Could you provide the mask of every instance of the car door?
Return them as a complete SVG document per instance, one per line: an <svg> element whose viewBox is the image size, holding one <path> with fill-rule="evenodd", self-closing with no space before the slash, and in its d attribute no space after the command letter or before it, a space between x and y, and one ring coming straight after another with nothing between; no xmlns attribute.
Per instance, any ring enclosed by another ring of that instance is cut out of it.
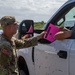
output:
<svg viewBox="0 0 75 75"><path fill-rule="evenodd" d="M36 49L35 52L35 67L36 75L68 75L69 69L69 50L71 45L70 41L71 43L71 40L66 40L62 41L56 41L51 44L40 44L34 48Z"/></svg>
<svg viewBox="0 0 75 75"><path fill-rule="evenodd" d="M75 46L72 46L72 44L74 45L75 43L73 44L73 40L72 38L68 38L66 39L59 41L61 40L55 40L54 42L50 42L50 44L48 41L44 40L41 42L39 42L38 46L35 47L34 56L35 65L35 69L36 75L74 75L73 72L74 74L74 70L72 72L72 66L73 68L73 69L75 69L74 67L73 67L74 63L72 65L73 60L75 62L73 58L72 60L72 56L74 58L75 56L73 52L73 56L70 52L73 50L71 49ZM49 24L52 23L58 26L59 27L65 27L71 30L73 28L74 24L75 23L70 23L70 25L65 25L65 23L66 21L74 19L75 13L75 1L73 2L74 1L70 2L69 2L62 6L59 10L59 11L54 14L52 18L50 18L50 19L45 26L45 29L47 29ZM74 50L73 51L74 53ZM73 74L70 74L71 73Z"/></svg>
<svg viewBox="0 0 75 75"><path fill-rule="evenodd" d="M75 75L75 39L71 40L73 41L72 45L70 51L71 49L70 54L70 67L69 72L70 70L69 74L71 75Z"/></svg>

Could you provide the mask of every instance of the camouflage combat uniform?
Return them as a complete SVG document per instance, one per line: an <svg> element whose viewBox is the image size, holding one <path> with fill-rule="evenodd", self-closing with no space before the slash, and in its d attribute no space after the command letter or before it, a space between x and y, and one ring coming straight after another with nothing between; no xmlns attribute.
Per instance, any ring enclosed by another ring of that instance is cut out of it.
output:
<svg viewBox="0 0 75 75"><path fill-rule="evenodd" d="M15 73L15 68L16 70L15 66L16 62L15 64L15 57L14 53L15 47L17 49L24 48L37 45L37 38L35 37L33 37L29 39L24 39L20 40L13 38L10 40L6 39L8 38L3 35L1 35L0 38L0 75L18 75L13 73Z"/></svg>

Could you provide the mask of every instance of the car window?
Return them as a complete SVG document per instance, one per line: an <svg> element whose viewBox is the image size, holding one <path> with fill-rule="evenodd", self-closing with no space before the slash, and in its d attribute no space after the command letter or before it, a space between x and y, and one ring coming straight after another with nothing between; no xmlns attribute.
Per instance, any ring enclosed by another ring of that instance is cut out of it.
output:
<svg viewBox="0 0 75 75"><path fill-rule="evenodd" d="M71 9L65 16L66 22L65 20L64 26L67 27L73 27L75 23L75 7Z"/></svg>
<svg viewBox="0 0 75 75"><path fill-rule="evenodd" d="M73 7L73 8L69 10L70 11L66 13L63 17L63 18L60 19L57 23L58 27L60 24L60 27L65 27L71 29L71 26L72 28L75 24L75 7Z"/></svg>

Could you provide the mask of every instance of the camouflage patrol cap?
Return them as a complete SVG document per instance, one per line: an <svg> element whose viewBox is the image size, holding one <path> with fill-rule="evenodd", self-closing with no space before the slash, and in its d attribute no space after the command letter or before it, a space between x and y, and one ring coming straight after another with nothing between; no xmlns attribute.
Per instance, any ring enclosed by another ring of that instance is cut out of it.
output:
<svg viewBox="0 0 75 75"><path fill-rule="evenodd" d="M14 23L18 23L15 18L16 17L10 16L5 16L1 18L0 21L2 27L6 27L4 26L10 25Z"/></svg>

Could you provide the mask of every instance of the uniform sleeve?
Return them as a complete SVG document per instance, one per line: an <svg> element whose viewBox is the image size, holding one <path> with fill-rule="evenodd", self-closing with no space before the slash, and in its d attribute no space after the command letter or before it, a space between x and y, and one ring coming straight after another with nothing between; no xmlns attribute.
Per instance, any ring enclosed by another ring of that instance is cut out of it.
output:
<svg viewBox="0 0 75 75"><path fill-rule="evenodd" d="M37 45L38 41L36 37L31 37L33 38L24 39L24 38L21 40L16 39L15 41L16 47L17 49L30 47L35 46Z"/></svg>

